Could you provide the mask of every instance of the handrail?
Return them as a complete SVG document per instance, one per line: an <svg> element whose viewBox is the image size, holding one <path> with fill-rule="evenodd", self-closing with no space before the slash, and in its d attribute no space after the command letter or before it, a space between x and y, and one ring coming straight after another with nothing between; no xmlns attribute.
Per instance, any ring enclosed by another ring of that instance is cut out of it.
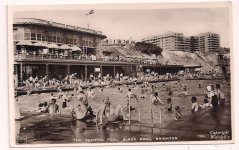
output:
<svg viewBox="0 0 239 150"><path fill-rule="evenodd" d="M76 54L63 55L57 54L49 54L51 53L45 54L41 54L23 53L23 54L19 52L15 52L14 54L14 58L17 60L27 59L40 60L50 60L48 59L55 60L75 60L94 61L111 62L119 62L136 63L141 65L154 66L163 66L163 64L159 63L150 63L147 61L140 60L134 59L122 59L118 60L114 59L96 58L96 60L93 60L89 58L89 56L86 57L82 55ZM170 65L173 66L183 66L181 65Z"/></svg>

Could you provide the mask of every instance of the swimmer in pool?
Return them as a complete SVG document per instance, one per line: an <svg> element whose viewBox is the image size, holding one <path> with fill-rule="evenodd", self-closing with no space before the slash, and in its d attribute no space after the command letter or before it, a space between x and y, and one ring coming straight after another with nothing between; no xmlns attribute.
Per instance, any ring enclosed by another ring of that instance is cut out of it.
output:
<svg viewBox="0 0 239 150"><path fill-rule="evenodd" d="M123 117L124 121L125 119L125 115L123 109L121 105L118 105L115 107L112 106L108 96L103 100L103 104L101 104L97 111L96 116L96 123L98 119L98 116L99 114L100 124L104 123L103 122L103 115L107 120L107 122L113 122L118 120L119 118L119 114L121 113Z"/></svg>
<svg viewBox="0 0 239 150"><path fill-rule="evenodd" d="M61 114L61 112L58 105L56 104L56 100L57 99L53 98L51 103L47 106L46 111L47 112L51 115L60 114Z"/></svg>

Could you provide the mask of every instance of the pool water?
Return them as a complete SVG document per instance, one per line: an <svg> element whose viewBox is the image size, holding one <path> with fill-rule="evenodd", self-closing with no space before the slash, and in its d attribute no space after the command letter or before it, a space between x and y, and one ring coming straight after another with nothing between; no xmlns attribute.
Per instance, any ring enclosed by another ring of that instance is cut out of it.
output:
<svg viewBox="0 0 239 150"><path fill-rule="evenodd" d="M140 123L138 123L139 115L138 105L135 99L132 99L131 104L134 109L131 113L131 125L127 122L121 122L117 124L108 124L103 127L96 126L94 123L87 123L71 119L69 111L62 109L63 116L57 116L53 118L46 114L41 114L31 113L32 110L37 107L39 103L45 101L50 102L50 93L34 94L29 96L25 95L19 97L19 102L20 112L27 117L21 121L16 121L16 129L18 137L23 141L17 143L54 143L95 142L103 142L100 140L104 139L104 142L122 142L125 138L134 136L135 137L141 137L142 135L149 138L148 140L161 132L158 128L150 128L151 124L150 103L149 99L150 95L149 91L145 92L146 98L138 98L141 117L140 118ZM191 96L197 96L197 104L203 104L204 96L203 91L205 91L208 84L214 85L220 82L221 86L221 90L225 93L226 101L230 100L230 88L227 82L223 82L218 80L187 80L179 82L177 81L154 83L160 87L154 90L159 93L160 98L166 105L167 98L172 98L173 112L169 113L166 106L153 106L153 123L155 124L160 123L160 113L161 115L161 128L167 128L167 124L175 120L175 112L174 110L175 106L180 106L184 116L191 114ZM103 92L98 88L93 89L96 94L96 99L89 99L89 104L92 108L95 112L104 98L108 96L113 106L114 105L120 104L124 106L127 99L127 91L129 87L125 86L122 86L123 92L119 93L118 87L113 88L109 87L104 88ZM138 84L136 87L131 90L139 97L141 90ZM169 96L166 89L169 85L174 93L170 96ZM185 85L187 88L188 96L181 94ZM58 106L62 106L62 101L57 101ZM200 83L203 88L197 88ZM74 91L69 92L74 94Z"/></svg>

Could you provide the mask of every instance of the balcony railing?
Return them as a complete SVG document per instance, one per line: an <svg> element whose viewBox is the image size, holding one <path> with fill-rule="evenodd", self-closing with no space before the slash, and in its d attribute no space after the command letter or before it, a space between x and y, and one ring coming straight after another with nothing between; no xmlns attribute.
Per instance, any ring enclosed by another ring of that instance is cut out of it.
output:
<svg viewBox="0 0 239 150"><path fill-rule="evenodd" d="M67 55L53 54L42 54L24 53L24 54L15 52L17 53L14 53L14 57L15 61L20 61L24 60L25 62L26 60L33 61L31 60L38 61L43 61L43 60L47 61L51 60L71 61L88 62L107 63L114 63L112 62L118 63L122 63L135 64L151 66L162 66L163 64L153 61L139 59L125 58L107 58L109 57L95 58L95 59L91 57L86 55L72 54ZM176 66L178 65L173 65Z"/></svg>

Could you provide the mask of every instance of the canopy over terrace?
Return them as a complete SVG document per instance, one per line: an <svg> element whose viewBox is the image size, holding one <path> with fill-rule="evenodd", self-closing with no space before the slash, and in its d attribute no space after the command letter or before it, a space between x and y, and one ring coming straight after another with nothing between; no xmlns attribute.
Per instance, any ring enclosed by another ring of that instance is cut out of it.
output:
<svg viewBox="0 0 239 150"><path fill-rule="evenodd" d="M39 41L35 43L34 42L33 46L40 47L47 47L47 44L45 42L41 42Z"/></svg>
<svg viewBox="0 0 239 150"><path fill-rule="evenodd" d="M21 41L20 41L15 45L20 46L33 46L32 42L28 40L23 40Z"/></svg>
<svg viewBox="0 0 239 150"><path fill-rule="evenodd" d="M21 53L24 54L29 53L27 54L35 52L38 51L36 52L42 51L43 48L47 47L47 44L44 42L38 41L34 43L28 40L23 40L19 42L16 44L16 46L20 46L21 48Z"/></svg>
<svg viewBox="0 0 239 150"><path fill-rule="evenodd" d="M71 48L72 53L73 52L76 51L82 51L78 46L74 46L72 47Z"/></svg>
<svg viewBox="0 0 239 150"><path fill-rule="evenodd" d="M64 44L60 46L59 49L68 50L70 50L72 48L68 45Z"/></svg>
<svg viewBox="0 0 239 150"><path fill-rule="evenodd" d="M47 48L56 49L60 48L59 47L58 45L54 43L51 43L47 45Z"/></svg>

